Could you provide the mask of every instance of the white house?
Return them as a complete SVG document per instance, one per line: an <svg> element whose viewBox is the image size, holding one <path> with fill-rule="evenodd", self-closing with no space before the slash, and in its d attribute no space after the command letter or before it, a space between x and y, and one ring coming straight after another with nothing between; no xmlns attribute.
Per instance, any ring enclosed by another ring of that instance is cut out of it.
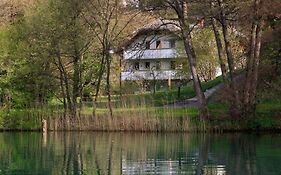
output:
<svg viewBox="0 0 281 175"><path fill-rule="evenodd" d="M137 7L139 6L139 0L122 0L122 2L125 7L129 5Z"/></svg>
<svg viewBox="0 0 281 175"><path fill-rule="evenodd" d="M172 80L178 80L182 78L182 77L178 75L176 70L177 66L177 61L180 57L179 50L179 42L180 40L178 35L179 29L172 21L164 20L156 20L156 21L148 25L141 28L135 32L133 37L126 43L122 50L122 55L123 59L124 69L121 74L122 81L128 80L126 81L151 80L167 80L169 87Z"/></svg>

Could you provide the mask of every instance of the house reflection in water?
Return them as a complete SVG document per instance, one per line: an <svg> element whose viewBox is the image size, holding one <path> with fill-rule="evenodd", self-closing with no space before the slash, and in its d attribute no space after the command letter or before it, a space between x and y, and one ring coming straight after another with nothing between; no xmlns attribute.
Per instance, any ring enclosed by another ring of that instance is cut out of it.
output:
<svg viewBox="0 0 281 175"><path fill-rule="evenodd" d="M122 160L122 174L124 175L141 174L162 174L160 175L169 174L187 174L220 175L225 175L226 173L225 166L223 165L210 165L204 166L200 169L198 171L198 162L195 157L190 157L188 158L182 158L179 160L166 160L154 159L150 159L143 161L134 161L126 160L124 157Z"/></svg>

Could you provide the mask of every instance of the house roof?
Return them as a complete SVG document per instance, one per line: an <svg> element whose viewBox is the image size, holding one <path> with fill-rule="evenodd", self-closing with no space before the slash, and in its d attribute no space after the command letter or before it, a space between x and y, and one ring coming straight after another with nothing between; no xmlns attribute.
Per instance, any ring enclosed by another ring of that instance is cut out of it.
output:
<svg viewBox="0 0 281 175"><path fill-rule="evenodd" d="M153 22L142 27L134 32L134 34L137 34L143 32L155 31L159 31L166 30L172 32L176 32L180 31L180 29L178 21L172 20L166 20L158 19Z"/></svg>
<svg viewBox="0 0 281 175"><path fill-rule="evenodd" d="M132 33L132 36L125 42L124 43L116 52L120 52L126 48L131 44L140 36L145 35L149 35L157 33L171 33L176 34L181 31L180 30L180 29L178 21L174 20L166 20L158 19L154 21L153 22L146 25L145 25Z"/></svg>

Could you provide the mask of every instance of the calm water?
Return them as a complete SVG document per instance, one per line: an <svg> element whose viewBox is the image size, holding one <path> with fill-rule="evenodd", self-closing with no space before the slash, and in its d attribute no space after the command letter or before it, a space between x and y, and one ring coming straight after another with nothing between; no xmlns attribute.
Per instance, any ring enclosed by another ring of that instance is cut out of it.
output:
<svg viewBox="0 0 281 175"><path fill-rule="evenodd" d="M281 175L281 135L276 134L270 135L256 135L236 134L214 135L178 134L152 134L92 133L88 133L48 133L47 137L39 133L0 133L0 175L69 175L94 175L145 174L193 174L216 175L232 174L235 175L250 175L254 174L267 175Z"/></svg>

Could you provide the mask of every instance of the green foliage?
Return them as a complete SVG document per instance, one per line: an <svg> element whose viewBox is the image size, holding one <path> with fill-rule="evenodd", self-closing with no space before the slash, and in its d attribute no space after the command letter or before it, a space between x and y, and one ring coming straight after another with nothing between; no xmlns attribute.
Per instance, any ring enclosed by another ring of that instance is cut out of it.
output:
<svg viewBox="0 0 281 175"><path fill-rule="evenodd" d="M4 94L7 89L10 69L9 68L9 64L6 60L5 58L7 57L8 53L7 54L8 48L7 50L8 42L8 30L5 28L1 27L0 30L0 98L3 97ZM0 102L1 103L2 99Z"/></svg>
<svg viewBox="0 0 281 175"><path fill-rule="evenodd" d="M207 81L211 80L215 78L217 73L217 69L220 67L219 60L217 54L216 44L213 32L210 28L206 28L200 29L194 29L192 33L192 45L194 49L196 55L197 61L196 59L198 73L201 79L205 81ZM184 57L185 58L179 59L176 63L180 65L181 69L178 70L178 74L183 76L187 76L190 75L190 69L188 63L187 64L186 54L184 50L183 42L179 42L178 45L178 52L180 57Z"/></svg>
<svg viewBox="0 0 281 175"><path fill-rule="evenodd" d="M214 36L212 30L209 28L203 28L205 29L194 30L193 35L192 42L197 58L197 67L200 77L206 81L210 80L216 77L217 69L219 66L219 58L218 60L216 45Z"/></svg>
<svg viewBox="0 0 281 175"><path fill-rule="evenodd" d="M26 110L14 109L10 111L1 111L0 114L1 114L0 119L0 129L22 130L28 129L29 130L37 129L41 128L41 121L39 115L40 111L34 109Z"/></svg>
<svg viewBox="0 0 281 175"><path fill-rule="evenodd" d="M78 3L78 1L67 1L49 0L36 3L36 6L26 9L24 16L21 17L12 25L5 27L9 30L0 30L0 44L7 47L1 47L2 50L0 56L1 61L0 66L0 73L2 67L6 67L6 77L0 76L0 94L4 94L5 88L9 93L14 107L20 108L24 108L28 106L42 105L47 103L50 99L61 95L60 89L60 83L59 79L61 68L58 68L58 61L56 55L58 51L61 53L62 63L65 68L71 87L75 69L73 63L74 55L78 49L83 55L83 61L79 62L79 70L84 81L80 83L87 83L86 87L91 84L91 80L97 66L94 64L98 61L90 59L93 55L88 49L87 43L90 42L85 38L88 38L88 32L80 22L77 10L81 10L82 3Z"/></svg>

